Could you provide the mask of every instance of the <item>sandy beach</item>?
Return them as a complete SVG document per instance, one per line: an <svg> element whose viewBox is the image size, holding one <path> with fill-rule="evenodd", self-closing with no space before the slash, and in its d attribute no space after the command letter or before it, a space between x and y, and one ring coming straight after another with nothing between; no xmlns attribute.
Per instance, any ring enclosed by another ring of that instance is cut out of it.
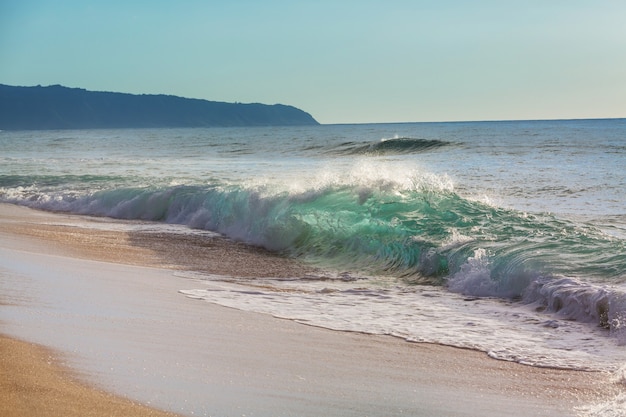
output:
<svg viewBox="0 0 626 417"><path fill-rule="evenodd" d="M384 416L399 415L426 416L574 416L578 407L605 401L618 394L619 387L605 374L536 368L490 359L484 353L437 345L410 343L395 338L333 331L201 302L183 296L178 290L202 287L202 281L176 276L176 270L187 269L236 276L300 276L312 272L308 266L220 238L169 236L133 232L107 225L114 221L40 212L0 203L0 331L6 335L1 340L2 416L51 415L163 415L167 412L188 416L312 416Z"/></svg>
<svg viewBox="0 0 626 417"><path fill-rule="evenodd" d="M59 362L63 355L42 347L0 335L0 348L1 356L0 367L2 378L0 382L0 414L6 417L37 416L99 417L108 416L164 417L174 415L140 405L129 400L112 395L80 381L80 376L68 369Z"/></svg>

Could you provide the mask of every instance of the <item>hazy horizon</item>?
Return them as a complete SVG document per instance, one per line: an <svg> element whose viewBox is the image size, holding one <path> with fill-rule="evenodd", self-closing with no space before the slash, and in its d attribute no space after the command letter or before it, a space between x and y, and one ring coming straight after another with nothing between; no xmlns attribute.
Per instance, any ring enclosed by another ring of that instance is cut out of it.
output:
<svg viewBox="0 0 626 417"><path fill-rule="evenodd" d="M136 94L163 94L214 101L292 105L307 112L323 124L439 122L446 121L550 120L626 118L626 83L622 82L626 69L626 3L615 1L530 1L516 4L487 0L472 2L454 1L349 1L290 2L277 0L226 2L189 0L176 3L114 0L102 3L71 1L35 0L0 4L0 83L20 86L51 85Z"/></svg>

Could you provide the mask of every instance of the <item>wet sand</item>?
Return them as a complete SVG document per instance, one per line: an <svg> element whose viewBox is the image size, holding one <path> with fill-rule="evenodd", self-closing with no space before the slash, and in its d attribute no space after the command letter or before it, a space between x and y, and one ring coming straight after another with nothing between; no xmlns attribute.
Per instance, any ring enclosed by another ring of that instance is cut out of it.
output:
<svg viewBox="0 0 626 417"><path fill-rule="evenodd" d="M88 400L82 415L97 407L110 415L153 415L118 412L110 402L127 402L101 390L161 409L187 415L247 415L266 416L325 415L329 416L396 415L497 416L574 416L576 406L603 401L616 394L618 389L604 374L541 369L488 359L483 353L435 345L407 343L396 338L330 331L275 318L198 302L182 296L177 290L200 287L203 283L174 276L174 271L182 268L201 269L206 272L242 276L299 276L313 272L308 266L216 237L209 239L139 232L103 227L109 220L50 214L0 203L0 331L29 343L3 338L1 361L4 382L0 396L7 399L26 394L44 410L36 415L72 415L46 408L50 401L65 401L80 407L72 395L59 388L65 381L102 396ZM60 377L49 381L54 390L41 390L36 383L48 370L50 356ZM13 401L1 415L31 415ZM17 357L32 370L26 373L10 367ZM32 342L55 350L31 346Z"/></svg>

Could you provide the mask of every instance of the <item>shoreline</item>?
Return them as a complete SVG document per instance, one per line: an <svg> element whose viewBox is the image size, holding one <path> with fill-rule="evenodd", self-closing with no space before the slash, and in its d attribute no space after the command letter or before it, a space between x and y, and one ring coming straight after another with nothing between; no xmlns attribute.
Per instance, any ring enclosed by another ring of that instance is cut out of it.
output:
<svg viewBox="0 0 626 417"><path fill-rule="evenodd" d="M357 415L367 412L377 415L409 414L486 415L575 415L574 407L604 401L618 392L604 374L536 368L490 359L486 354L444 346L410 343L391 337L338 332L190 300L176 292L192 283L171 274L191 259L201 259L207 272L228 275L228 271L252 277L256 274L306 274L312 270L298 263L219 238L199 246L197 241L178 241L176 245L163 245L162 237L85 227L85 222L122 223L110 220L41 212L0 203L0 262L0 273L8 278L0 290L2 318L0 331L15 339L38 343L68 356L69 369L80 371L80 379L111 392L162 409L189 415L200 413L270 415ZM60 332L58 327L70 324L87 334L91 340ZM84 299L82 303L68 293L73 291ZM106 369L124 369L123 374Z"/></svg>

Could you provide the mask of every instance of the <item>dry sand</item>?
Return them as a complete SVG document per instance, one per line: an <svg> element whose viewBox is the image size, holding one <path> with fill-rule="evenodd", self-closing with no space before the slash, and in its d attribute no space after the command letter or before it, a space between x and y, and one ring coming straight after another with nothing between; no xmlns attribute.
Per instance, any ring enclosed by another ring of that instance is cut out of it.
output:
<svg viewBox="0 0 626 417"><path fill-rule="evenodd" d="M4 417L59 416L68 417L104 417L117 416L140 417L173 417L174 415L137 404L97 389L79 381L77 376L59 364L59 354L43 347L12 339L0 334L0 414Z"/></svg>
<svg viewBox="0 0 626 417"><path fill-rule="evenodd" d="M603 374L542 369L493 360L482 353L435 345L407 343L396 338L336 332L191 300L177 293L178 289L199 288L202 283L173 276L172 270L201 259L196 266L213 273L233 273L240 276L305 274L311 271L304 265L221 239L181 239L173 235L165 238L88 226L89 222L104 221L44 213L0 203L0 314L0 328L5 334L55 349L54 353L26 343L2 338L2 415L73 415L52 407L64 402L81 415L162 415L146 408L117 412L130 402L102 393L102 389L154 407L186 415L325 416L399 415L428 416L560 416L575 415L574 406L606 400L618 390ZM60 358L73 372L48 365L51 358ZM34 414L20 398L28 398L26 404L39 407ZM77 401L86 391L92 392L85 402ZM46 374L47 386L38 385ZM93 410L103 410L104 414L88 414Z"/></svg>

